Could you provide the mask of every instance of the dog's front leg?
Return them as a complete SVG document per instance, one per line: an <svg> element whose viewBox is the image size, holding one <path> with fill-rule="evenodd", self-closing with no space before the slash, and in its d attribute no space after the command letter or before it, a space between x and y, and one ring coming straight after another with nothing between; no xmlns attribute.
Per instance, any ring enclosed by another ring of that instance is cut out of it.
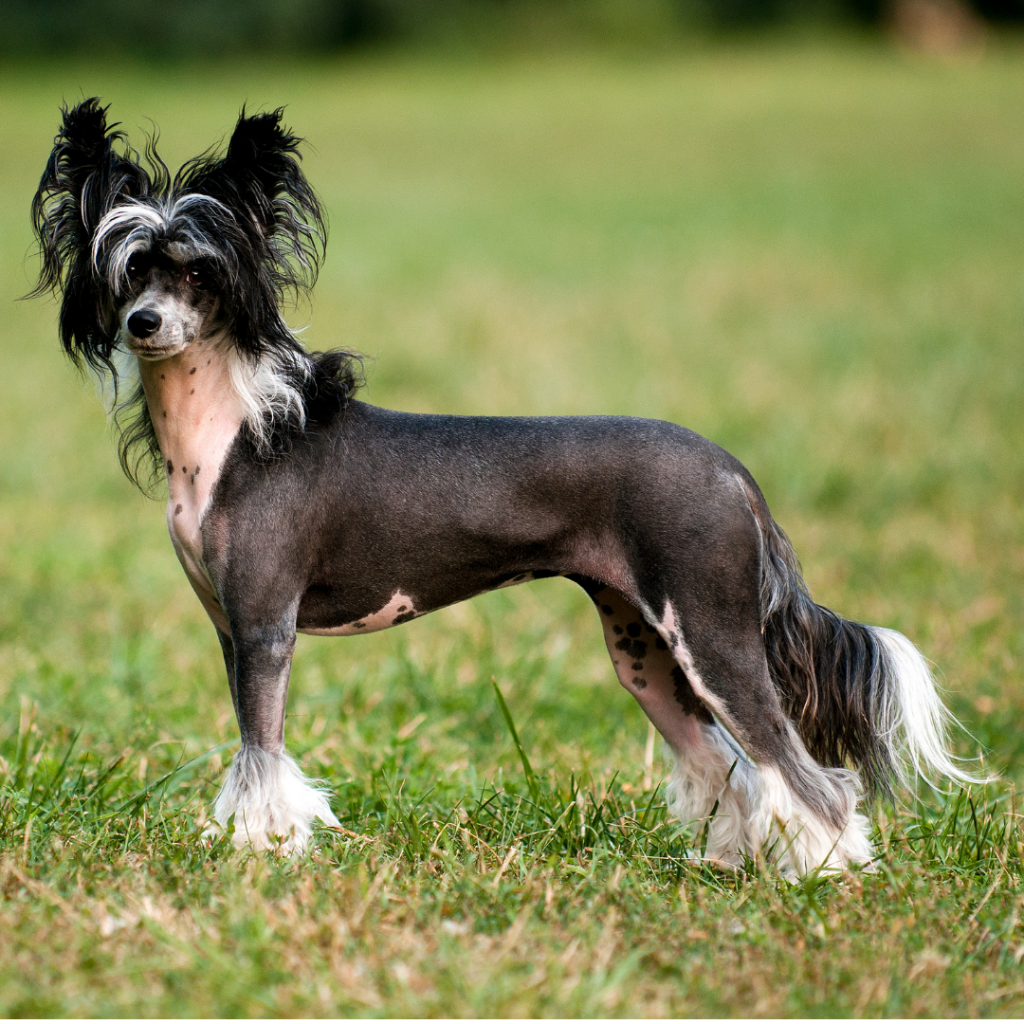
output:
<svg viewBox="0 0 1024 1024"><path fill-rule="evenodd" d="M295 643L294 622L257 627L233 625L231 636L220 633L242 744L215 805L214 818L225 829L234 818L234 845L291 853L303 850L311 835L314 817L330 825L339 825L323 792L307 782L295 761L284 752L284 721L291 661Z"/></svg>
<svg viewBox="0 0 1024 1024"><path fill-rule="evenodd" d="M235 663L234 646L230 634L225 632L218 628L217 633L223 655L233 705L237 720L238 708L235 678Z"/></svg>

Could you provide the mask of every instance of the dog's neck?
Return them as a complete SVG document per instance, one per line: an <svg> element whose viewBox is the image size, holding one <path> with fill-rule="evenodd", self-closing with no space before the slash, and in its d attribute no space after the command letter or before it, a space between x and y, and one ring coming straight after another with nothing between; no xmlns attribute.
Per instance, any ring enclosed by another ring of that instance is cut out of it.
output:
<svg viewBox="0 0 1024 1024"><path fill-rule="evenodd" d="M206 595L198 592L208 584L202 562L201 523L230 446L237 435L243 419L243 409L231 381L229 344L221 337L196 342L180 354L155 362L139 360L139 371L168 482L167 524L175 549L200 597L206 602Z"/></svg>
<svg viewBox="0 0 1024 1024"><path fill-rule="evenodd" d="M227 452L237 433L243 418L243 411L231 382L228 347L220 337L195 342L182 353L157 362L139 360L140 375L167 477L171 509L182 504L181 516L189 509L198 517L207 505Z"/></svg>

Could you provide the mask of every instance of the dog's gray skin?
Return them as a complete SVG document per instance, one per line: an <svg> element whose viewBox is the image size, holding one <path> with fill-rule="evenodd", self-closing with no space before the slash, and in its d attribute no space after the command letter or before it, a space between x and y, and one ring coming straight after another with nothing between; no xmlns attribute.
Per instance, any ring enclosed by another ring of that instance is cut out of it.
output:
<svg viewBox="0 0 1024 1024"><path fill-rule="evenodd" d="M714 443L671 423L620 417L500 418L415 415L381 409L350 398L351 386L333 387L340 355L309 356L280 325L280 281L259 286L260 262L286 268L281 246L298 259L322 220L294 156L298 141L280 126L280 113L240 119L226 156L168 177L147 177L131 154L119 155L96 100L69 111L34 208L46 262L42 283L63 289L62 336L69 351L103 367L117 346L137 356L145 403L136 432L159 457L169 485L168 523L179 557L218 631L243 743L214 812L222 827L234 819L236 841L295 850L308 842L313 817L337 825L323 792L308 785L284 751L285 704L296 632L354 634L389 627L492 589L541 577L564 576L585 588L598 610L617 676L666 740L676 759L670 803L683 822L710 816L703 855L734 866L767 853L789 875L872 861L866 821L855 809L860 787L851 762L879 789L906 763L966 779L944 750L943 709L922 658L903 636L841 619L809 599L790 546L746 468Z"/></svg>

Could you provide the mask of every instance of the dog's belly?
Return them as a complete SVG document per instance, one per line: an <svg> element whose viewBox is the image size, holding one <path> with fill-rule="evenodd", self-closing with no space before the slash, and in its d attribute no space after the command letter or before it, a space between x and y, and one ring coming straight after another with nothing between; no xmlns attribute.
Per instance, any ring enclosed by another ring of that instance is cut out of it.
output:
<svg viewBox="0 0 1024 1024"><path fill-rule="evenodd" d="M356 620L335 626L303 626L300 621L296 631L314 635L353 635L376 632L407 621L422 613L415 608L413 599L398 589L383 607Z"/></svg>
<svg viewBox="0 0 1024 1024"><path fill-rule="evenodd" d="M376 632L396 626L421 616L492 590L518 585L542 577L549 577L557 574L549 572L540 573L526 572L517 574L493 587L453 597L451 601L440 604L432 604L428 607L417 607L414 599L400 589L396 590L386 604L377 610L353 620L336 625L310 624L309 619L304 619L301 608L296 632L312 635L333 636L349 636ZM322 617L316 616L317 621Z"/></svg>

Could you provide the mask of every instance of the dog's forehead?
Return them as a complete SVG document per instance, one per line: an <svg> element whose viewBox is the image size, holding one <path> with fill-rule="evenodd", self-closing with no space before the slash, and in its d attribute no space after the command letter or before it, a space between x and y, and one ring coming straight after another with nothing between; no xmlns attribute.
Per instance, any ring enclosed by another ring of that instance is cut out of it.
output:
<svg viewBox="0 0 1024 1024"><path fill-rule="evenodd" d="M185 242L171 238L159 237L152 240L149 245L138 251L146 263L154 269L175 272L194 261L196 257L194 250Z"/></svg>
<svg viewBox="0 0 1024 1024"><path fill-rule="evenodd" d="M157 248L161 255L176 264L183 264L188 262L192 259L194 255L191 248L183 242L175 239L163 239L158 243Z"/></svg>

